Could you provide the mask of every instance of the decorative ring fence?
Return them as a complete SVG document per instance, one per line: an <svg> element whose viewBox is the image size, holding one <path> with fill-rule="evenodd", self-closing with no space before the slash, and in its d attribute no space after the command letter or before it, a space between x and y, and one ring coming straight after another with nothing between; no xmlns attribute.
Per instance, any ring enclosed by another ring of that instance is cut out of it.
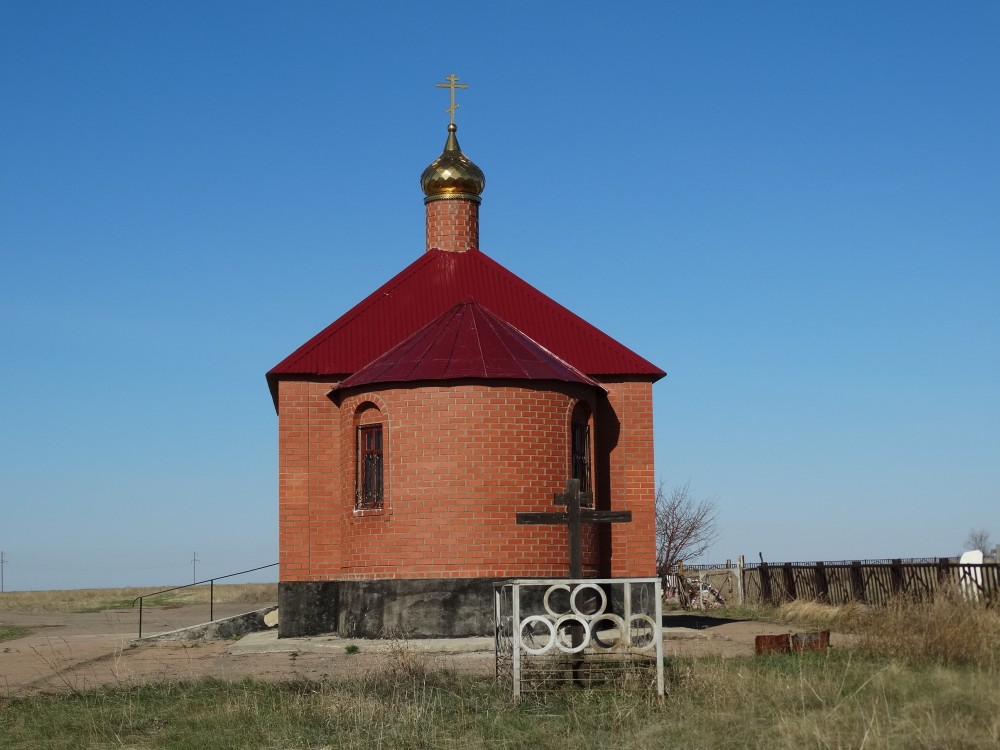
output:
<svg viewBox="0 0 1000 750"><path fill-rule="evenodd" d="M533 579L509 581L495 585L496 671L498 679L511 679L514 696L570 686L589 687L612 683L654 689L659 696L664 694L661 581L657 578L635 579Z"/></svg>

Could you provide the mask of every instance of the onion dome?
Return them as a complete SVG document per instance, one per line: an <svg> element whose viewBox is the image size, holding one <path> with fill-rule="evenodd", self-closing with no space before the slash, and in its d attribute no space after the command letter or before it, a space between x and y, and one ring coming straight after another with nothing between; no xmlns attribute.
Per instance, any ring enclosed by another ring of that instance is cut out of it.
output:
<svg viewBox="0 0 1000 750"><path fill-rule="evenodd" d="M421 185L425 196L425 203L438 200L453 199L463 199L472 201L478 204L481 200L480 196L485 186L485 176L481 169L462 153L456 136L457 126L452 122L448 127L448 137L442 154L424 170L421 176Z"/></svg>

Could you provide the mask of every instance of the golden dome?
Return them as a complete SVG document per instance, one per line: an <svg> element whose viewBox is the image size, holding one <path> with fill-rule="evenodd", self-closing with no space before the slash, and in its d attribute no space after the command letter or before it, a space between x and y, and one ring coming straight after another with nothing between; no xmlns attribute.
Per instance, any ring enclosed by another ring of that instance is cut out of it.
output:
<svg viewBox="0 0 1000 750"><path fill-rule="evenodd" d="M425 203L436 200L461 198L479 203L481 194L485 186L485 177L481 169L462 153L456 137L457 126L453 123L448 125L448 137L442 154L424 170L421 176L421 186L426 197Z"/></svg>

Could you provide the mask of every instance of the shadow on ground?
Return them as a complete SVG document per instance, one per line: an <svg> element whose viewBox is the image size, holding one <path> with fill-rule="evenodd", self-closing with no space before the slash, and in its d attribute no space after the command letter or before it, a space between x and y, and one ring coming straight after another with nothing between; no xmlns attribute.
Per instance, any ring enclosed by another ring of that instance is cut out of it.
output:
<svg viewBox="0 0 1000 750"><path fill-rule="evenodd" d="M685 612L678 614L666 614L662 616L662 624L664 627L681 628L686 628L698 630L707 629L730 623L742 622L746 622L746 619L736 618L728 618L708 616Z"/></svg>

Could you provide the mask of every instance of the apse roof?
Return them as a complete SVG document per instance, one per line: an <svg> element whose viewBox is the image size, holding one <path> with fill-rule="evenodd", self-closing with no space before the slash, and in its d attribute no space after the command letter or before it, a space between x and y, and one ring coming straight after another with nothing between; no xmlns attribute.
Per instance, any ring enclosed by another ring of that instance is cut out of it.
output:
<svg viewBox="0 0 1000 750"><path fill-rule="evenodd" d="M273 394L276 382L287 376L349 376L363 368L458 303L472 298L542 347L587 375L624 375L648 377L656 381L666 373L527 283L479 250L452 253L432 248L280 362L267 375Z"/></svg>
<svg viewBox="0 0 1000 750"><path fill-rule="evenodd" d="M347 388L378 383L474 378L479 379L518 379L575 382L597 387L602 386L472 299L468 299L453 306L384 354L343 381L331 394Z"/></svg>

